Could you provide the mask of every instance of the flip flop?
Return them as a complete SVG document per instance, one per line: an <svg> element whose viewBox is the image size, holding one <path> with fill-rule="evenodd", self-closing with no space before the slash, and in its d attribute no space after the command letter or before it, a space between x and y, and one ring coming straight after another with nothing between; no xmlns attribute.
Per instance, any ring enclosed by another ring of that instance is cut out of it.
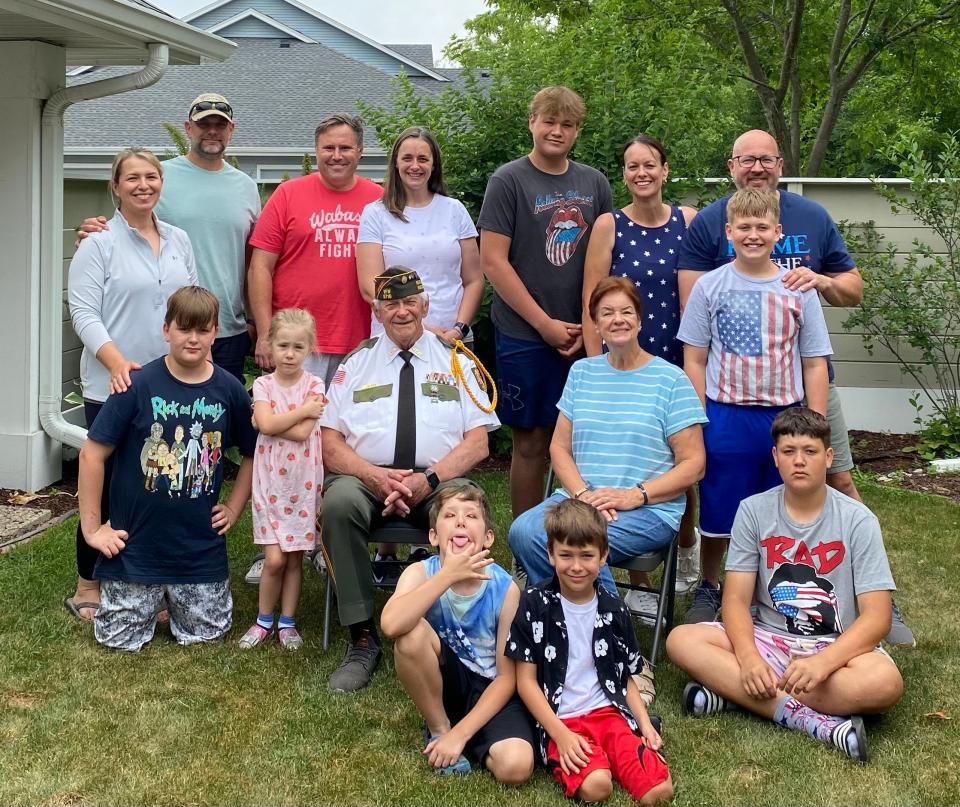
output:
<svg viewBox="0 0 960 807"><path fill-rule="evenodd" d="M101 603L86 601L76 602L72 597L64 598L63 604L66 609L78 620L85 623L91 623L94 619L85 617L80 613L85 609L91 609L95 611L99 609Z"/></svg>
<svg viewBox="0 0 960 807"><path fill-rule="evenodd" d="M451 765L434 769L435 773L445 776L470 774L471 768L471 764L462 753L457 760ZM442 735L431 736L425 728L424 734L425 746L437 739Z"/></svg>

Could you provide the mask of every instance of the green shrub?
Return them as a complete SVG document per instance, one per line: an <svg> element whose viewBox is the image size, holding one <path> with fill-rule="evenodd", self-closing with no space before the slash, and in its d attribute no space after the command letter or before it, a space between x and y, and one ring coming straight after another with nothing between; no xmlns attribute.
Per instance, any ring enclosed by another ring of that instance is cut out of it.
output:
<svg viewBox="0 0 960 807"><path fill-rule="evenodd" d="M911 400L918 412L918 423L926 422L918 448L922 456L960 455L960 259L960 141L955 133L945 136L936 162L927 159L917 142L902 143L889 153L910 183L908 195L875 180L874 189L890 203L893 213L910 215L941 238L946 248L942 254L917 238L908 254L898 256L895 244L882 241L873 223L845 225L845 235L864 279L864 299L843 324L846 330L861 329L866 350L872 354L877 344L887 349L920 390ZM921 399L932 405L932 417L924 422Z"/></svg>

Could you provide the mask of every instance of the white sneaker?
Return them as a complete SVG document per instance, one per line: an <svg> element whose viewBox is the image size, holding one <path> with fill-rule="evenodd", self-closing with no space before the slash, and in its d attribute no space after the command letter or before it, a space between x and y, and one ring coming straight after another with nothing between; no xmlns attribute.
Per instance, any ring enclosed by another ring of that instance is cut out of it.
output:
<svg viewBox="0 0 960 807"><path fill-rule="evenodd" d="M700 530L694 529L695 543L692 547L679 547L675 591L681 594L691 591L696 585L700 578Z"/></svg>
<svg viewBox="0 0 960 807"><path fill-rule="evenodd" d="M654 624L659 602L659 596L651 592L630 590L624 598L624 602L633 615L637 617L641 622L651 625Z"/></svg>
<svg viewBox="0 0 960 807"><path fill-rule="evenodd" d="M262 555L255 559L245 576L245 582L252 585L259 585L260 579L265 561Z"/></svg>
<svg viewBox="0 0 960 807"><path fill-rule="evenodd" d="M304 554L304 566L311 567L322 576L326 576L327 570L325 559L321 550L317 547L313 552Z"/></svg>

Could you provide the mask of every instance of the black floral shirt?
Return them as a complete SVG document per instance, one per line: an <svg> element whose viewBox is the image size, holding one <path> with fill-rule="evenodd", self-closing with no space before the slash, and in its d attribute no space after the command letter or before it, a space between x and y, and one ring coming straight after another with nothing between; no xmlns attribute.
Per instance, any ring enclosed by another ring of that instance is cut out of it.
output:
<svg viewBox="0 0 960 807"><path fill-rule="evenodd" d="M505 656L520 662L537 664L537 679L548 702L556 714L559 708L566 676L569 649L568 636L561 600L558 580L555 576L525 589L506 643ZM621 600L596 584L598 604L593 636L593 655L600 685L610 702L617 707L635 733L639 731L637 723L626 702L628 676L637 673L642 665L642 657L633 629L628 610ZM538 724L541 755L545 763L548 737L543 727Z"/></svg>

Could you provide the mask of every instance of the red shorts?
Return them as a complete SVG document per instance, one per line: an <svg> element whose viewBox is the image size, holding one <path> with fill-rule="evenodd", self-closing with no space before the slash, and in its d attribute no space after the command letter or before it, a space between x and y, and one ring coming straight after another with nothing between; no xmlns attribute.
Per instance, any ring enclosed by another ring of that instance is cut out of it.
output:
<svg viewBox="0 0 960 807"><path fill-rule="evenodd" d="M555 780L562 786L567 797L573 797L589 774L595 770L604 769L610 770L614 779L636 800L640 800L649 790L668 779L669 773L666 763L661 755L647 747L643 738L633 733L625 719L615 706L607 706L579 716L561 719L563 723L572 731L587 738L592 745L588 764L577 773L566 774L560 764L556 743L551 738L547 748L547 762Z"/></svg>

